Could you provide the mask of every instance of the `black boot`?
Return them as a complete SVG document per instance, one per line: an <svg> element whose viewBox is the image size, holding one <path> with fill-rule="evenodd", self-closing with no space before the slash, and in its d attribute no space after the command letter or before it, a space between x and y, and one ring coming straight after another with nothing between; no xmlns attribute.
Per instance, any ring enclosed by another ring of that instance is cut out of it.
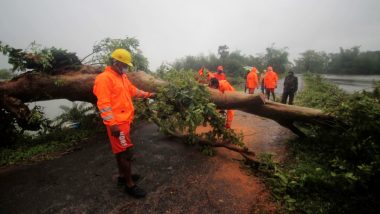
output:
<svg viewBox="0 0 380 214"><path fill-rule="evenodd" d="M117 179L117 185L120 186L125 186L126 184L126 182L125 177L120 177L120 175ZM136 174L132 174L132 179L135 183L136 182L142 177L140 175Z"/></svg>
<svg viewBox="0 0 380 214"><path fill-rule="evenodd" d="M131 187L126 186L125 188L125 192L132 196L136 198L141 198L145 197L147 193L141 188L136 185L135 185Z"/></svg>

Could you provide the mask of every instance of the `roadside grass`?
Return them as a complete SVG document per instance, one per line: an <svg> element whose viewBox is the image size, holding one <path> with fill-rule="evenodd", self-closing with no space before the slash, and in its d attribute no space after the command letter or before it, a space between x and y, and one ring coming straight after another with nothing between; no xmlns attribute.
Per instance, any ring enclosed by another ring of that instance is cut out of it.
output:
<svg viewBox="0 0 380 214"><path fill-rule="evenodd" d="M283 209L279 212L288 213L377 213L380 208L380 152L380 120L379 83L373 92L359 92L349 95L319 76L311 75L305 75L306 89L298 94L296 102L299 105L318 108L334 115L337 121L325 127L299 125L306 134L306 138L298 138L288 142L288 159L282 164L274 163L270 154L264 154L260 156L261 164L254 167L254 173L260 174L267 185L271 188L273 197L281 204Z"/></svg>
<svg viewBox="0 0 380 214"><path fill-rule="evenodd" d="M32 133L16 131L19 133L12 136L12 142L10 143L3 144L0 150L0 166L5 166L17 164L24 162L37 161L49 159L53 158L74 150L83 142L98 132L105 132L104 127L97 113L93 111L93 107L90 106L74 104L72 107L62 106L64 113L57 117L53 122L45 119L41 126L41 130L40 131ZM79 125L76 127L63 127L62 123L74 121Z"/></svg>
<svg viewBox="0 0 380 214"><path fill-rule="evenodd" d="M10 165L17 164L22 162L35 161L50 159L56 156L60 153L64 153L72 150L76 147L80 145L80 143L87 139L93 135L93 131L83 130L68 129L66 130L57 130L48 134L35 137L27 136L23 136L23 143L19 143L14 145L5 147L0 150L0 166Z"/></svg>

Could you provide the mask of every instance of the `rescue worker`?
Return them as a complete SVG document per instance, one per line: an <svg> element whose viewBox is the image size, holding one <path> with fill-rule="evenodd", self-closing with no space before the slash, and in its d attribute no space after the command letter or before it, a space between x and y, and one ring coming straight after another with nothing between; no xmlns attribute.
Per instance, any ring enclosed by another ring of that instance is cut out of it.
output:
<svg viewBox="0 0 380 214"><path fill-rule="evenodd" d="M276 73L274 72L272 67L270 66L268 66L267 71L264 78L264 82L265 86L266 94L267 99L270 100L270 95L271 93L273 97L273 101L275 101L275 95L274 91L276 87L277 88L278 77Z"/></svg>
<svg viewBox="0 0 380 214"><path fill-rule="evenodd" d="M100 114L106 127L112 150L115 155L119 171L118 184L125 185L125 192L136 198L144 197L146 193L143 189L139 188L135 183L138 176L132 176L131 169L133 153L132 149L133 145L130 138L130 128L134 115L134 108L132 100L133 97L142 98L154 98L156 94L143 91L135 87L129 80L126 75L128 68L133 66L130 52L124 49L116 49L111 55L111 65L106 67L103 72L96 77L93 89L93 92L97 98L97 106L100 112Z"/></svg>
<svg viewBox="0 0 380 214"><path fill-rule="evenodd" d="M214 77L218 79L219 80L226 80L226 74L225 76L223 65L222 67L221 65L217 67L217 73L214 73Z"/></svg>
<svg viewBox="0 0 380 214"><path fill-rule="evenodd" d="M245 80L247 80L247 77L250 72L250 71L248 68L245 75ZM244 86L244 93L247 93L247 85L245 81Z"/></svg>
<svg viewBox="0 0 380 214"><path fill-rule="evenodd" d="M284 83L284 87L282 97L282 103L285 105L289 96L289 100L288 104L291 105L293 104L294 95L298 89L298 78L295 76L293 71L290 71L288 75L285 78Z"/></svg>
<svg viewBox="0 0 380 214"><path fill-rule="evenodd" d="M255 68L254 66L248 74L246 78L246 88L248 89L248 93L250 94L254 94L255 87L256 88L258 88L258 79L256 66Z"/></svg>
<svg viewBox="0 0 380 214"><path fill-rule="evenodd" d="M265 92L265 89L264 78L267 71L267 70L264 69L262 73L260 75L260 83L261 91L264 95Z"/></svg>
<svg viewBox="0 0 380 214"><path fill-rule="evenodd" d="M226 91L235 91L235 90L227 80L219 80L216 78L212 78L210 82L210 87L218 90L223 93ZM230 130L234 114L233 110L229 109L227 111L226 122L225 127ZM224 114L224 110L223 110L220 112Z"/></svg>
<svg viewBox="0 0 380 214"><path fill-rule="evenodd" d="M203 65L198 71L198 74L201 76L203 76L204 72L205 67L204 69Z"/></svg>
<svg viewBox="0 0 380 214"><path fill-rule="evenodd" d="M216 74L211 71L211 70L209 70L206 75L207 77L208 82L210 82L211 79L216 77L215 76L214 74Z"/></svg>

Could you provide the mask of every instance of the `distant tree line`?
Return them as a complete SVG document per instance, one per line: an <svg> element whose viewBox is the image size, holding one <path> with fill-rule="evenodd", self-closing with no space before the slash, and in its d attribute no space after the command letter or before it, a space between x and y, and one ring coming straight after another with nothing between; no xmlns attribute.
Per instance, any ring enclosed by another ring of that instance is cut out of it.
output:
<svg viewBox="0 0 380 214"><path fill-rule="evenodd" d="M266 69L268 65L271 65L277 73L281 74L293 69L297 73L304 73L308 72L312 73L329 74L380 74L380 51L371 51L361 52L358 46L347 49L341 48L338 53L334 53L318 52L314 50L308 50L300 54L299 58L295 59L294 63L289 62L287 48L277 48L273 46L266 48L265 53L256 55L244 55L238 50L230 52L227 45L218 46L218 54L211 53L210 55L189 56L176 60L172 65L174 69L190 69L197 70L203 66L210 70L215 71L218 65L223 65L226 72L227 76L236 81L239 79L244 78L247 71L243 66L253 66L257 67L259 71Z"/></svg>
<svg viewBox="0 0 380 214"><path fill-rule="evenodd" d="M356 46L348 49L340 48L340 53L333 53L317 52L313 50L308 50L303 53L301 53L301 57L295 60L295 65L294 70L301 73L306 72L326 74L380 74L380 51L371 51L361 52L360 47Z"/></svg>

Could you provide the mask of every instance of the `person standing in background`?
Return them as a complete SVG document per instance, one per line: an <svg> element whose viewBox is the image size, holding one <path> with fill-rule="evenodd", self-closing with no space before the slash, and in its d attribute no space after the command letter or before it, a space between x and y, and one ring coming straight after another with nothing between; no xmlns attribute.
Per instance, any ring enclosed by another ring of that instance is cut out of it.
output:
<svg viewBox="0 0 380 214"><path fill-rule="evenodd" d="M264 69L262 73L260 75L260 83L261 91L264 95L265 92L265 89L264 78L267 71L267 70Z"/></svg>
<svg viewBox="0 0 380 214"><path fill-rule="evenodd" d="M210 82L209 88L210 87L216 89L218 89L220 92L225 93L225 91L235 91L235 90L227 80L220 80L220 81L216 78L212 78ZM231 109L227 109L227 113L226 118L225 128L230 129L234 115L234 111ZM221 110L220 112L224 115L225 115L225 110Z"/></svg>
<svg viewBox="0 0 380 214"><path fill-rule="evenodd" d="M273 97L273 101L275 101L275 91L274 93L275 88L277 88L278 77L276 73L277 72L274 72L272 67L270 66L268 66L268 68L264 78L264 81L266 93L267 99L270 100L270 95L271 93Z"/></svg>
<svg viewBox="0 0 380 214"><path fill-rule="evenodd" d="M246 78L246 88L248 89L248 93L250 94L254 94L255 87L256 88L258 88L258 79L256 66L255 68L254 66L248 74Z"/></svg>
<svg viewBox="0 0 380 214"><path fill-rule="evenodd" d="M281 102L285 105L289 96L289 100L288 104L290 105L293 105L293 101L294 97L295 94L298 89L298 78L295 76L293 71L290 71L288 75L285 78L284 83L284 87L282 96L282 100Z"/></svg>
<svg viewBox="0 0 380 214"><path fill-rule="evenodd" d="M218 79L219 80L226 80L226 74L225 76L223 65L222 67L221 65L217 67L217 73L214 73L214 77Z"/></svg>

